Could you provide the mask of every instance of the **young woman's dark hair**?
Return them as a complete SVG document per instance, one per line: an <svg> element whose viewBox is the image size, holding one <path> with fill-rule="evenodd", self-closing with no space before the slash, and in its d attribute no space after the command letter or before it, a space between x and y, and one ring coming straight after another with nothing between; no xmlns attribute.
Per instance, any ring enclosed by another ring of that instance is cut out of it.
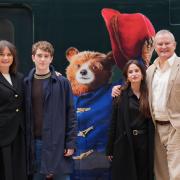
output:
<svg viewBox="0 0 180 180"><path fill-rule="evenodd" d="M129 60L126 64L123 69L124 82L125 82L123 89L128 89L126 88L130 87L130 81L129 83L127 79L128 79L127 75L128 73L128 69L131 64L135 64L136 66L140 68L143 78L142 79L140 87L140 98L139 103L140 101L140 105L139 109L141 113L145 115L145 117L150 117L150 112L148 98L148 91L146 81L146 71L144 65L136 60Z"/></svg>
<svg viewBox="0 0 180 180"><path fill-rule="evenodd" d="M17 55L16 48L11 42L4 40L0 40L0 53L3 53L3 50L7 47L10 51L13 57L13 61L10 67L9 72L10 74L13 73L15 74L17 71Z"/></svg>

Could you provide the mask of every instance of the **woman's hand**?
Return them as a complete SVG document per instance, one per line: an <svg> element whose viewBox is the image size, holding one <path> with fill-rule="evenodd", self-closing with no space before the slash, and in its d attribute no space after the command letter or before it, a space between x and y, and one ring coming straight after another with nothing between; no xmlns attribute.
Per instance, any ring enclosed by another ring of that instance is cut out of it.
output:
<svg viewBox="0 0 180 180"><path fill-rule="evenodd" d="M113 87L112 90L111 95L112 97L116 97L120 95L121 93L121 87L123 86L119 85L117 85Z"/></svg>

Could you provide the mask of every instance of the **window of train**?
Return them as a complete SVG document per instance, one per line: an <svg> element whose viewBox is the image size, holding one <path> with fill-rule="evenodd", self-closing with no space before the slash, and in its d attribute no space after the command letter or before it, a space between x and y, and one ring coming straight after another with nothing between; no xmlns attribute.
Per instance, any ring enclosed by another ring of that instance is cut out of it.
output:
<svg viewBox="0 0 180 180"><path fill-rule="evenodd" d="M17 47L19 63L18 64L19 71L23 72L24 73L28 72L28 71L32 65L31 58L30 60L31 54L31 47L33 40L33 20L32 11L29 7L22 4L15 4L15 5L10 3L6 5L0 3L0 40L4 39L9 41L13 43Z"/></svg>
<svg viewBox="0 0 180 180"><path fill-rule="evenodd" d="M180 18L179 14L180 8L180 1L178 0L169 0L169 12L170 24L173 25L180 25Z"/></svg>
<svg viewBox="0 0 180 180"><path fill-rule="evenodd" d="M0 18L0 40L7 40L13 43L14 43L14 27L12 23L12 22L7 19L3 18Z"/></svg>

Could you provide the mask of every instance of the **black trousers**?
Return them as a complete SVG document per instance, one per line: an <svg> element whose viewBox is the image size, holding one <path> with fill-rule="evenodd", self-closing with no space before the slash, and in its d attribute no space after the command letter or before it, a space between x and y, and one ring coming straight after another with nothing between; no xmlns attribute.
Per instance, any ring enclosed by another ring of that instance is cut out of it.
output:
<svg viewBox="0 0 180 180"><path fill-rule="evenodd" d="M132 136L133 141L134 155L135 159L136 169L138 180L146 180L150 179L148 177L148 139L147 134L143 134L139 135L135 135L137 136L132 135L133 137Z"/></svg>
<svg viewBox="0 0 180 180"><path fill-rule="evenodd" d="M27 180L26 165L25 146L25 142L24 137L25 139L23 132L21 128L20 127L16 137L12 143L6 146L0 147L0 180Z"/></svg>

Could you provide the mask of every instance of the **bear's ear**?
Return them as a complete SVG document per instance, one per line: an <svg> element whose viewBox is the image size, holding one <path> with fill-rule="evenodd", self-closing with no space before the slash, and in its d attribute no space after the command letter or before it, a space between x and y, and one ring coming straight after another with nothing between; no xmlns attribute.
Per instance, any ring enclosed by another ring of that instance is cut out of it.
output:
<svg viewBox="0 0 180 180"><path fill-rule="evenodd" d="M71 61L73 56L79 53L78 49L74 48L75 47L71 47L67 49L66 52L66 57L68 61Z"/></svg>
<svg viewBox="0 0 180 180"><path fill-rule="evenodd" d="M108 62L110 66L112 66L116 63L115 62L112 51L111 51L107 53L107 58L106 56L107 61L105 62Z"/></svg>

